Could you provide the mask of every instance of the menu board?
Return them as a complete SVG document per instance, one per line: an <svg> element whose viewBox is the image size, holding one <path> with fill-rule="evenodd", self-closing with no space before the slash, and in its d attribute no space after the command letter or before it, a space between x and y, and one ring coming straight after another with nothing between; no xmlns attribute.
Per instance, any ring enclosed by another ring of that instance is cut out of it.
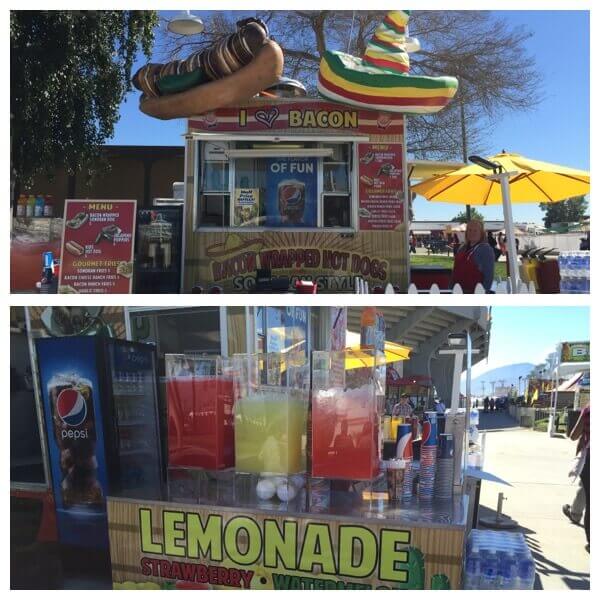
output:
<svg viewBox="0 0 600 600"><path fill-rule="evenodd" d="M134 236L136 213L136 200L65 200L62 258L59 285L59 293L131 293L132 288Z"/></svg>
<svg viewBox="0 0 600 600"><path fill-rule="evenodd" d="M404 195L402 153L402 144L394 143L384 144L358 144L359 160L359 222L360 230L393 230L403 223Z"/></svg>

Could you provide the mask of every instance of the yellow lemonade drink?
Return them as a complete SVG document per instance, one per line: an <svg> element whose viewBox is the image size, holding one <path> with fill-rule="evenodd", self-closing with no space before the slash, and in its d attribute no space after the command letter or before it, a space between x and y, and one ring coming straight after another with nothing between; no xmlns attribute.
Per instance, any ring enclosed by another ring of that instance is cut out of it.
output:
<svg viewBox="0 0 600 600"><path fill-rule="evenodd" d="M306 440L308 399L306 392L289 388L280 388L276 390L259 390L237 400L235 407L235 427L236 471L250 473L295 474L306 470Z"/></svg>

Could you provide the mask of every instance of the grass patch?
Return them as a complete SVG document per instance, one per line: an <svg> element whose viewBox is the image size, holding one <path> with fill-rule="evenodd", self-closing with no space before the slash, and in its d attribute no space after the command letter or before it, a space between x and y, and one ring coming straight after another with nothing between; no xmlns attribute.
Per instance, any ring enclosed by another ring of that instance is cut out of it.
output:
<svg viewBox="0 0 600 600"><path fill-rule="evenodd" d="M537 421L536 422L535 420L533 429L536 431L547 431L548 427L548 419L542 419Z"/></svg>
<svg viewBox="0 0 600 600"><path fill-rule="evenodd" d="M410 264L413 266L432 266L444 268L453 268L454 259L453 256L429 255L418 255L410 254ZM503 263L496 262L494 270L494 280L507 280L506 269L506 263L502 262Z"/></svg>

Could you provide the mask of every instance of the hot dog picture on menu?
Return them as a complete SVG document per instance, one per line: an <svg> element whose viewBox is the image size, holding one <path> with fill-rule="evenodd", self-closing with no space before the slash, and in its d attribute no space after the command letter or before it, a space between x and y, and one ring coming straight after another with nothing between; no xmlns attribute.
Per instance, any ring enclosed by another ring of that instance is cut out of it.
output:
<svg viewBox="0 0 600 600"><path fill-rule="evenodd" d="M67 200L65 204L63 246L59 288L59 293L131 293L133 266L133 234L135 230L136 200Z"/></svg>
<svg viewBox="0 0 600 600"><path fill-rule="evenodd" d="M361 230L392 230L403 224L404 198L404 189L402 161L402 145L398 143L383 143L381 144L359 144L359 217Z"/></svg>

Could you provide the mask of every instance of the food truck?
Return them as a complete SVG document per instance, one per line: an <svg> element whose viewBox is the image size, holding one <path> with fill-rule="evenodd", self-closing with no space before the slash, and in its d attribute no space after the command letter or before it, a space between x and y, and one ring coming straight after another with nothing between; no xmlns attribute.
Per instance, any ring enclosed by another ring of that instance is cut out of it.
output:
<svg viewBox="0 0 600 600"><path fill-rule="evenodd" d="M292 287L297 279L316 281L321 291L338 292L353 291L356 276L366 280L370 287L391 283L406 291L408 283L408 212L404 114L364 109L317 99L301 98L253 99L242 106L221 109L189 120L185 142L185 187L184 292L196 286L218 285L226 292L252 291L258 269L270 270L272 276L288 276Z"/></svg>

